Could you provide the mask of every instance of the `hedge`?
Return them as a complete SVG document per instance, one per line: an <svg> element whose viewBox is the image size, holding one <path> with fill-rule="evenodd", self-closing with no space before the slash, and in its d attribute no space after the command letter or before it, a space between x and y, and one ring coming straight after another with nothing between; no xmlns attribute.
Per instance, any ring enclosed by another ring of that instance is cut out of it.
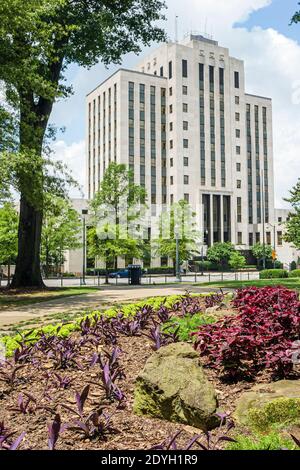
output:
<svg viewBox="0 0 300 470"><path fill-rule="evenodd" d="M289 277L292 278L299 278L300 276L300 269L296 269L298 270L294 270L289 273Z"/></svg>
<svg viewBox="0 0 300 470"><path fill-rule="evenodd" d="M281 269L268 269L270 270L265 270L260 272L260 279L279 279L288 278L289 276L288 271Z"/></svg>

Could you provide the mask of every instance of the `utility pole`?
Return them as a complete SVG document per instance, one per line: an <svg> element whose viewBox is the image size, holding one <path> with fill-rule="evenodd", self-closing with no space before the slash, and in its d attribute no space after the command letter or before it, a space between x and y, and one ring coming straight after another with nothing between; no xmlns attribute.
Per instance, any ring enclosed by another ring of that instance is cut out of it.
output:
<svg viewBox="0 0 300 470"><path fill-rule="evenodd" d="M175 233L176 239L176 277L179 282L181 281L180 270L180 265L179 248L179 235L177 231L176 230L176 235Z"/></svg>
<svg viewBox="0 0 300 470"><path fill-rule="evenodd" d="M177 14L175 17L175 43L178 43L178 18L179 18Z"/></svg>
<svg viewBox="0 0 300 470"><path fill-rule="evenodd" d="M85 285L86 285L86 281L85 277L86 271L86 220L85 216L88 215L88 210L82 210L83 228L83 256L82 275L82 284Z"/></svg>

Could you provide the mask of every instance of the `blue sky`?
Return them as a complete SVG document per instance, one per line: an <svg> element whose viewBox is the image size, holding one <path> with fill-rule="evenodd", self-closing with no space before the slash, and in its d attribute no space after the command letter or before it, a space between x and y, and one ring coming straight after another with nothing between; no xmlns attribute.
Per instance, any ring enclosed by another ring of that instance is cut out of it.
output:
<svg viewBox="0 0 300 470"><path fill-rule="evenodd" d="M165 0L168 6L167 21L164 26L169 36L174 38L174 23L175 15L179 15L179 38L191 30L203 31L206 21L208 26L207 30L223 46L228 47L232 55L245 61L247 92L273 97L274 135L275 187L276 203L278 207L284 207L283 198L288 196L288 192L300 176L300 158L299 151L300 145L300 25L289 26L290 18L299 7L296 0L184 0ZM101 63L89 70L84 70L72 65L66 75L75 90L73 96L55 105L51 121L58 127L65 126L67 131L63 134L59 133L54 148L57 158L67 163L83 186L85 182L85 95L99 84L119 66L112 66L108 71ZM138 59L132 53L123 58L122 66L129 68L134 66ZM299 98L295 100L295 90ZM142 55L148 51L143 48Z"/></svg>
<svg viewBox="0 0 300 470"><path fill-rule="evenodd" d="M300 10L300 5L298 9L297 1L293 0L273 0L271 5L256 11L252 13L248 21L244 22L243 26L250 30L254 27L259 26L263 28L273 28L279 32L299 42L300 38L300 26L294 24L289 27L290 20L297 9Z"/></svg>

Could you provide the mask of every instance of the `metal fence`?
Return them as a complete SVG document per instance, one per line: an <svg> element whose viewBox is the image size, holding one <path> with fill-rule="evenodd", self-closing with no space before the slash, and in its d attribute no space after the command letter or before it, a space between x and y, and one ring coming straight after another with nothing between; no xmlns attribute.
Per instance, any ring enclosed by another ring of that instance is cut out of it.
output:
<svg viewBox="0 0 300 470"><path fill-rule="evenodd" d="M236 281L244 281L259 280L259 272L255 271L242 271L240 272L210 272L202 274L200 273L194 273L182 274L179 280L176 276L168 274L143 275L141 281L141 286L174 284L192 284L213 282ZM43 279L47 287L98 287L107 285L105 276L86 276L85 278L81 277L61 277ZM108 285L113 286L128 286L129 282L128 278L109 278ZM5 287L7 284L7 279L0 279L0 286Z"/></svg>

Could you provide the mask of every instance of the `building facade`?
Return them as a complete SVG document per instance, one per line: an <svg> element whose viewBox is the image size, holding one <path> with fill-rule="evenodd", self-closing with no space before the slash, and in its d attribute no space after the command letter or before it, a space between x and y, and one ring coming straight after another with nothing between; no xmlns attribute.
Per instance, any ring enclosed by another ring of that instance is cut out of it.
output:
<svg viewBox="0 0 300 470"><path fill-rule="evenodd" d="M272 129L272 99L246 94L244 62L230 56L228 49L219 46L217 42L200 35L191 34L181 43L165 43L142 60L134 70L119 70L87 96L87 190L89 200L95 194L106 169L111 162L124 163L132 169L135 182L146 189L152 208L171 204L183 199L187 201L197 213L197 225L203 235L203 244L207 247L217 242L230 241L243 251L250 251L254 243L266 241L275 246L282 232L274 206L273 140Z"/></svg>

